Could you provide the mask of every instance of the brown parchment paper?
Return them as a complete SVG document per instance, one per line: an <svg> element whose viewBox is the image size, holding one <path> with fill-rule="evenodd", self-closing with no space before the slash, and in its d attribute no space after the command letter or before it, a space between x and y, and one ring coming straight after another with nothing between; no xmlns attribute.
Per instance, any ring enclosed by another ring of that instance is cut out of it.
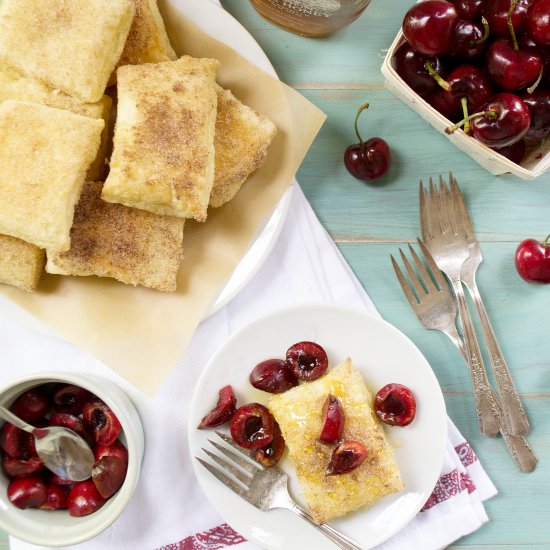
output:
<svg viewBox="0 0 550 550"><path fill-rule="evenodd" d="M234 200L217 209L209 209L207 223L186 222L184 233L184 259L178 277L178 290L172 294L139 287L128 286L111 279L92 277L66 277L46 274L36 293L28 293L0 284L0 292L38 318L63 337L91 353L147 394L153 395L183 352L210 303L241 259L256 233L290 184L310 145L325 119L325 115L298 93L265 73L228 47L201 32L175 10L166 9L164 14L169 35L177 53L216 58L221 62L218 77L219 84L230 89L240 100L267 116L277 125L278 134L271 146L266 164L247 181Z"/></svg>

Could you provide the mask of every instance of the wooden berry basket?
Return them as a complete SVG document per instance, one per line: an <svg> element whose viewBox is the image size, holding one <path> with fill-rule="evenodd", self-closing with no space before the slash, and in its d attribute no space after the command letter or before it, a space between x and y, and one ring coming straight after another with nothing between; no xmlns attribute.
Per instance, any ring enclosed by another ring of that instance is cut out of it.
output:
<svg viewBox="0 0 550 550"><path fill-rule="evenodd" d="M385 78L385 87L392 93L419 114L437 130L444 135L460 149L466 153L493 175L511 173L525 180L531 180L543 174L550 165L550 139L547 140L543 147L529 148L521 165L516 164L466 134L461 129L451 135L445 134L445 129L453 123L439 113L409 87L396 72L392 62L393 57L397 49L404 41L403 33L400 31L389 49L382 66L381 71Z"/></svg>

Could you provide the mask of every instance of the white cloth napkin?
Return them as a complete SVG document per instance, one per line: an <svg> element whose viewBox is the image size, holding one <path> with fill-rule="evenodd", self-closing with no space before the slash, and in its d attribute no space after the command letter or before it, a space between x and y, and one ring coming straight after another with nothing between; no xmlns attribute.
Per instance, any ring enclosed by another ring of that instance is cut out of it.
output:
<svg viewBox="0 0 550 550"><path fill-rule="evenodd" d="M239 550L253 550L256 545L246 541L225 524L213 509L197 483L192 469L187 443L188 408L195 383L211 355L237 329L269 311L300 302L321 301L363 307L373 315L378 315L375 307L319 222L299 187L295 185L287 219L279 239L266 262L248 286L227 306L199 325L190 345L153 401L142 394L97 360L69 343L33 333L0 315L0 345L3 368L0 372L0 385L26 373L49 370L83 371L96 372L114 380L134 399L144 424L146 449L140 481L133 498L119 519L97 538L79 545L78 549L125 550L171 550L220 549L237 545ZM430 550L444 547L458 538L475 530L488 520L482 501L494 495L496 490L469 445L449 419L449 436L444 465L436 489L423 510L397 535L380 547L386 550L409 549ZM35 549L39 548L11 538L11 550Z"/></svg>

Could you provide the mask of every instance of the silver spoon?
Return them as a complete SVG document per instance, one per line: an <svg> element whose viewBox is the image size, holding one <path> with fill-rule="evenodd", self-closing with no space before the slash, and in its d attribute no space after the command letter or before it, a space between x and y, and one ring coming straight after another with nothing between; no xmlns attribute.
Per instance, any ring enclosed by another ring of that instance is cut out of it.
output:
<svg viewBox="0 0 550 550"><path fill-rule="evenodd" d="M83 438L70 429L63 427L52 426L41 428L37 428L27 423L15 415L11 411L0 405L0 417L19 428L32 434L35 438L36 452L46 467L61 478L74 481L82 481L91 477L93 465L95 461L93 453L89 446Z"/></svg>

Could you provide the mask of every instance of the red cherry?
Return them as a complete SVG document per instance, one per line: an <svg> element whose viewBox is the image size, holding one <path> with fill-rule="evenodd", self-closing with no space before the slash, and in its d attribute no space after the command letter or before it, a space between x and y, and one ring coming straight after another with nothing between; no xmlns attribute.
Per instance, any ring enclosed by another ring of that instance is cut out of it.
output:
<svg viewBox="0 0 550 550"><path fill-rule="evenodd" d="M527 16L527 33L530 38L539 45L544 46L550 46L550 0L535 0L529 9Z"/></svg>
<svg viewBox="0 0 550 550"><path fill-rule="evenodd" d="M292 345L286 352L286 359L296 378L303 381L312 381L317 379L324 375L328 368L328 358L326 353L322 346L313 342L303 341Z"/></svg>
<svg viewBox="0 0 550 550"><path fill-rule="evenodd" d="M285 442L282 436L278 423L274 420L273 433L273 439L267 446L254 450L254 459L265 467L268 468L275 466L280 460L283 454L285 446Z"/></svg>
<svg viewBox="0 0 550 550"><path fill-rule="evenodd" d="M521 47L515 48L512 40L500 39L492 43L487 53L486 59L488 72L495 84L508 91L516 91L524 88L536 81L543 67L543 59L541 54L536 50L532 48Z"/></svg>
<svg viewBox="0 0 550 550"><path fill-rule="evenodd" d="M405 42L399 47L394 55L392 60L395 70L403 80L410 88L421 96L424 97L439 89L437 84L425 67L426 63L430 63L436 73L443 77L445 76L445 70L443 65L438 57L430 57L424 56L415 51L409 44Z"/></svg>
<svg viewBox="0 0 550 550"><path fill-rule="evenodd" d="M96 443L103 445L111 445L118 437L121 431L121 426L119 420L110 408L103 402L97 399L87 403L83 408L83 420L86 430L93 438Z"/></svg>
<svg viewBox="0 0 550 550"><path fill-rule="evenodd" d="M47 393L40 387L36 387L26 391L17 398L11 406L10 409L14 414L23 420L31 424L35 422L45 415L49 410L51 406L51 402Z"/></svg>
<svg viewBox="0 0 550 550"><path fill-rule="evenodd" d="M82 438L87 439L87 434L84 425L83 421L78 417L71 414L54 412L51 416L48 422L48 426L58 426L67 428L73 431L82 437Z"/></svg>
<svg viewBox="0 0 550 550"><path fill-rule="evenodd" d="M97 461L106 456L114 456L120 459L127 464L128 462L128 451L126 447L119 441L115 441L114 443L108 446L102 445L97 445L94 449L94 456L96 461Z"/></svg>
<svg viewBox="0 0 550 550"><path fill-rule="evenodd" d="M334 444L340 441L343 435L344 423L344 411L341 401L329 393L323 407L323 425L321 433L319 437L320 441L327 444Z"/></svg>
<svg viewBox="0 0 550 550"><path fill-rule="evenodd" d="M403 385L399 384L388 384L379 390L375 397L374 410L381 421L387 424L398 426L407 426L413 421L416 411L416 401L410 389Z"/></svg>
<svg viewBox="0 0 550 550"><path fill-rule="evenodd" d="M508 23L508 19L511 6L511 0L487 0L483 10L483 14L487 20L490 28L491 36L496 37L510 38L510 29ZM528 8L531 0L519 0L513 10L511 19L514 30L518 36L522 34L525 28Z"/></svg>
<svg viewBox="0 0 550 550"><path fill-rule="evenodd" d="M201 421L198 426L198 429L213 428L221 425L230 420L234 413L236 408L236 399L232 387L228 385L219 390L219 397L216 407L209 412Z"/></svg>
<svg viewBox="0 0 550 550"><path fill-rule="evenodd" d="M449 0L454 4L457 11L460 17L467 20L473 21L481 19L482 11L483 7L486 0Z"/></svg>
<svg viewBox="0 0 550 550"><path fill-rule="evenodd" d="M46 487L47 492L45 501L40 507L41 509L48 510L66 510L68 506L68 500L66 491L62 486L51 484Z"/></svg>
<svg viewBox="0 0 550 550"><path fill-rule="evenodd" d="M92 479L98 491L103 498L107 499L117 492L122 485L126 476L127 468L127 463L115 456L104 456L94 464L92 472Z"/></svg>
<svg viewBox="0 0 550 550"><path fill-rule="evenodd" d="M531 93L525 92L520 96L529 109L531 116L531 124L525 137L536 140L544 140L550 133L550 90L538 88Z"/></svg>
<svg viewBox="0 0 550 550"><path fill-rule="evenodd" d="M106 501L100 494L92 480L87 480L75 484L72 488L68 496L68 510L70 515L76 517L84 516L93 513L102 507Z"/></svg>
<svg viewBox="0 0 550 550"><path fill-rule="evenodd" d="M481 56L488 47L488 43L487 39L489 30L486 20L484 20L484 25L471 21L460 19L455 27L453 32L449 54L455 58L467 61L473 60Z"/></svg>
<svg viewBox="0 0 550 550"><path fill-rule="evenodd" d="M40 477L34 476L11 480L7 489L7 495L9 500L16 506L21 509L32 508L37 508L43 505L47 496L46 486Z"/></svg>
<svg viewBox="0 0 550 550"><path fill-rule="evenodd" d="M550 235L541 243L534 239L527 239L521 242L516 250L515 259L515 264L519 275L527 282L537 284L550 284Z"/></svg>
<svg viewBox="0 0 550 550"><path fill-rule="evenodd" d="M367 456L367 450L362 444L355 440L346 440L341 443L333 452L331 459L326 471L326 476L338 475L350 472L360 466L365 460Z"/></svg>
<svg viewBox="0 0 550 550"><path fill-rule="evenodd" d="M404 36L407 41L415 50L424 55L431 56L443 55L449 52L451 43L452 32L459 19L458 14L453 4L444 0L426 0L411 7L405 15L402 26Z"/></svg>
<svg viewBox="0 0 550 550"><path fill-rule="evenodd" d="M450 120L455 120L457 113L456 99L448 92L440 88L440 89L426 97L426 100L430 106L436 110L445 117Z"/></svg>
<svg viewBox="0 0 550 550"><path fill-rule="evenodd" d="M272 441L274 436L274 425L275 421L272 415L268 409L262 405L257 403L251 403L238 408L235 412L230 424L230 430L232 438L237 444L246 449L257 449L268 446Z"/></svg>
<svg viewBox="0 0 550 550"><path fill-rule="evenodd" d="M75 483L74 482L73 480L68 480L56 475L57 474L50 473L47 478L50 484L58 485L63 486L71 486Z"/></svg>
<svg viewBox="0 0 550 550"><path fill-rule="evenodd" d="M288 365L284 360L276 359L268 359L255 366L249 377L250 384L257 389L270 393L276 394L285 392L298 384L298 380L294 376Z"/></svg>
<svg viewBox="0 0 550 550"><path fill-rule="evenodd" d="M33 435L24 431L9 423L5 423L0 430L0 446L5 453L12 458L25 460L31 457L36 456L36 452Z"/></svg>
<svg viewBox="0 0 550 550"><path fill-rule="evenodd" d="M87 390L78 386L69 384L60 384L55 388L53 395L53 400L56 410L62 413L77 415L81 414L84 406L88 402L97 398Z"/></svg>
<svg viewBox="0 0 550 550"><path fill-rule="evenodd" d="M524 138L510 145L500 148L494 148L495 151L500 154L517 164L521 163L525 155L526 149L526 144Z"/></svg>
<svg viewBox="0 0 550 550"><path fill-rule="evenodd" d="M520 98L512 94L506 93L501 93L496 95L486 104L482 107L482 112L495 112L496 116L485 115L472 119L471 123L472 127L472 132L475 138L490 147L503 147L514 143L524 137L530 126L531 117L528 108Z"/></svg>
<svg viewBox="0 0 550 550"><path fill-rule="evenodd" d="M39 471L45 466L39 457L32 457L25 460L12 458L5 454L2 456L2 466L5 473L12 478L27 477L37 473Z"/></svg>
<svg viewBox="0 0 550 550"><path fill-rule="evenodd" d="M348 146L344 154L344 163L349 173L358 179L368 181L372 181L380 178L384 176L388 170L391 162L391 152L387 143L382 138L371 138L364 143L359 133L357 125L358 119L361 113L370 106L365 102L359 109L356 115L355 122L355 131L360 143Z"/></svg>

